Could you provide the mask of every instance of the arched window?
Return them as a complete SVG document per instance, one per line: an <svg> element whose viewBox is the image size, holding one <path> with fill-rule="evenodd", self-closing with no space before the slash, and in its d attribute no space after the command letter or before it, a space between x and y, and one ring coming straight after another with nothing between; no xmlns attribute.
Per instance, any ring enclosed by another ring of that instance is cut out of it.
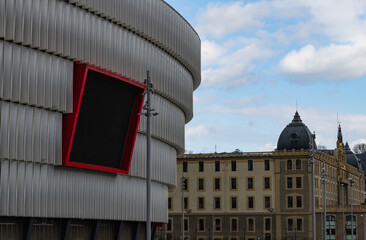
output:
<svg viewBox="0 0 366 240"><path fill-rule="evenodd" d="M299 160L296 160L296 169L299 170L301 169L301 160L297 159Z"/></svg>
<svg viewBox="0 0 366 240"><path fill-rule="evenodd" d="M357 216L353 215L353 223L351 220L351 215L347 215L346 218L346 238L347 240L349 239L351 240L352 238L352 232L351 230L353 229L353 238L356 239L357 239L356 232L356 217ZM353 227L352 226L353 224Z"/></svg>
<svg viewBox="0 0 366 240"><path fill-rule="evenodd" d="M288 160L287 163L287 170L292 170L292 160Z"/></svg>
<svg viewBox="0 0 366 240"><path fill-rule="evenodd" d="M327 234L326 239L329 240L335 240L336 238L335 220L335 216L331 215L328 215L326 218L326 232Z"/></svg>

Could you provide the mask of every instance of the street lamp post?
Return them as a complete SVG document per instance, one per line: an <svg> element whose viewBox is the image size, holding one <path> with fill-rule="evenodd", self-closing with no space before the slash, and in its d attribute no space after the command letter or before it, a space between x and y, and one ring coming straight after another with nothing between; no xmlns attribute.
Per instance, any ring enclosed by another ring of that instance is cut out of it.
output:
<svg viewBox="0 0 366 240"><path fill-rule="evenodd" d="M315 144L315 133L310 137L312 137L310 143L309 142L310 152L310 162L312 173L312 228L313 234L312 239L315 240L316 240L316 227L315 220L316 222L315 213L315 177L314 168L315 162L314 162Z"/></svg>
<svg viewBox="0 0 366 240"><path fill-rule="evenodd" d="M353 236L353 184L355 181L351 178L347 179L349 180L350 186L351 204L351 238L352 240L354 239Z"/></svg>
<svg viewBox="0 0 366 240"><path fill-rule="evenodd" d="M269 208L268 210L271 214L271 219L270 234L270 239L272 240L272 234L273 220L273 216L274 208Z"/></svg>
<svg viewBox="0 0 366 240"><path fill-rule="evenodd" d="M214 200L212 203L212 240L214 240Z"/></svg>
<svg viewBox="0 0 366 240"><path fill-rule="evenodd" d="M323 235L325 240L326 238L326 175L325 164L325 160L323 159L322 171L322 175L323 193L323 212L324 217L323 220Z"/></svg>
<svg viewBox="0 0 366 240"><path fill-rule="evenodd" d="M344 214L344 186L345 186L343 182L339 185L341 185L342 191L342 232L343 240L345 240L345 229Z"/></svg>
<svg viewBox="0 0 366 240"><path fill-rule="evenodd" d="M145 80L146 88L143 94L144 96L146 93L146 101L143 108L146 112L138 114L146 116L146 172L146 200L147 200L146 207L146 239L149 240L151 239L151 125L150 120L151 116L155 116L159 114L155 110L151 108L150 95L154 93L153 86L151 82L150 77L149 71L147 71L147 76Z"/></svg>
<svg viewBox="0 0 366 240"><path fill-rule="evenodd" d="M181 186L182 190L181 189L182 193L182 240L185 240L184 231L184 215L185 211L184 198L184 183L185 185L184 180L185 182L184 175L184 171L182 170Z"/></svg>

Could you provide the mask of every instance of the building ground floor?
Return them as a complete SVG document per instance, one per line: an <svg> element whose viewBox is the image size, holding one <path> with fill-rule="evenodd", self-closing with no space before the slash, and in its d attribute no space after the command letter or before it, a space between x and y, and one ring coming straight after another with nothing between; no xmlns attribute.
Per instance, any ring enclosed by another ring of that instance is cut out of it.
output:
<svg viewBox="0 0 366 240"><path fill-rule="evenodd" d="M145 240L146 236L146 222L122 221L112 221L85 219L62 219L40 218L0 217L0 239L3 240L55 240L67 240L65 239L74 240L91 240ZM153 226L152 230L154 234L157 227Z"/></svg>
<svg viewBox="0 0 366 240"><path fill-rule="evenodd" d="M261 213L255 213L251 214L247 213L238 214L216 213L211 214L185 214L184 226L184 238L196 240L209 240L213 239L220 240L271 240L275 239L288 240L301 240L312 239L313 234L312 227L312 216L311 212ZM354 206L353 220L351 217L351 208L346 208L343 212L342 208L337 206L328 208L325 224L326 235L325 239L334 240L343 240L343 236L348 240L352 239L352 229L353 231L353 239L362 240L366 239L366 209L362 206ZM156 230L155 239L164 240L175 240L182 239L182 214L169 214L169 222ZM316 239L324 239L324 218L323 209L318 209L316 213Z"/></svg>

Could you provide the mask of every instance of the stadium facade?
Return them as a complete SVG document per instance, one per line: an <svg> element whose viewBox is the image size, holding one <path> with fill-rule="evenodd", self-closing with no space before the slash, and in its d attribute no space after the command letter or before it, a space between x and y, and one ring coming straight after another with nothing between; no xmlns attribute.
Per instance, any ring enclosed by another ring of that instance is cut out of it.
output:
<svg viewBox="0 0 366 240"><path fill-rule="evenodd" d="M109 1L57 0L0 0L0 239L145 239L146 207L146 119L137 115L143 104L144 79L149 69L155 92L152 98L152 106L160 114L152 119L152 222L156 225L167 221L168 189L176 186L176 157L184 152L184 126L193 117L192 102L193 91L200 85L200 39L192 27L173 9L162 0L113 0Z"/></svg>

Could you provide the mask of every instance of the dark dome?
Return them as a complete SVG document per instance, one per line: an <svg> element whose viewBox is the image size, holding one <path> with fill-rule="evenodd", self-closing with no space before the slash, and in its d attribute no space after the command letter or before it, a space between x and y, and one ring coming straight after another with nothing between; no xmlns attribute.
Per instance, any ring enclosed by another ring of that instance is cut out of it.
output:
<svg viewBox="0 0 366 240"><path fill-rule="evenodd" d="M277 145L277 150L285 150L283 149L291 150L293 149L298 150L302 149L307 150L309 150L310 141L312 140L312 135L308 128L307 127L302 121L297 111L296 112L293 119L291 123L287 125L280 135ZM316 150L316 144L314 140L314 147Z"/></svg>
<svg viewBox="0 0 366 240"><path fill-rule="evenodd" d="M360 171L362 171L362 167L361 162L357 156L352 152L348 144L348 142L346 142L345 149L346 156L347 162L350 165L356 168Z"/></svg>

